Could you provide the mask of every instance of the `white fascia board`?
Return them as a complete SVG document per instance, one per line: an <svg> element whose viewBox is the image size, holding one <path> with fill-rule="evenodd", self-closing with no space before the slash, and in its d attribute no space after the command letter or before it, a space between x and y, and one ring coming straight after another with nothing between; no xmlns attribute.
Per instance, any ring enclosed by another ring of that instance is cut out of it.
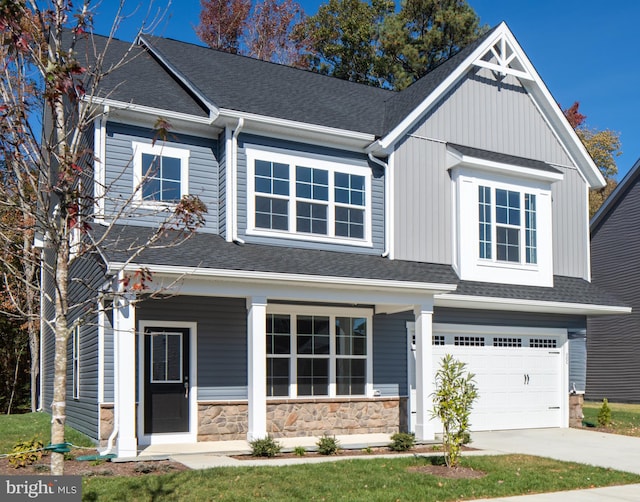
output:
<svg viewBox="0 0 640 502"><path fill-rule="evenodd" d="M451 168L459 166L467 166L486 171L500 173L513 176L529 178L538 181L542 181L551 182L560 181L565 177L561 172L555 173L532 168L512 165L465 155L453 150L456 147L451 147L451 149L447 149L449 159L447 168Z"/></svg>
<svg viewBox="0 0 640 502"><path fill-rule="evenodd" d="M244 127L248 129L252 125L261 125L269 127L280 127L284 129L304 131L304 132L319 135L323 135L338 138L344 142L344 140L350 140L357 144L362 148L375 140L375 135L371 134L319 125L267 116L227 109L221 108L219 114L219 119L230 119L237 120L243 117L247 125Z"/></svg>
<svg viewBox="0 0 640 502"><path fill-rule="evenodd" d="M205 125L212 125L217 117L200 117L185 113L179 112L141 105L129 102L125 102L108 98L89 97L84 99L92 104L104 106L108 106L114 109L133 112L156 117L160 116L164 118L177 120Z"/></svg>
<svg viewBox="0 0 640 502"><path fill-rule="evenodd" d="M309 284L317 288L323 285L333 289L371 289L375 290L386 289L404 290L432 294L452 292L458 287L454 284L428 283L391 280L309 275L253 271L232 270L146 264L140 263L127 264L115 262L110 262L108 268L110 272L123 271L133 272L143 267L148 269L153 273L178 277L184 276L194 278L215 278L242 281L248 281L254 283L278 283Z"/></svg>
<svg viewBox="0 0 640 502"><path fill-rule="evenodd" d="M446 294L436 294L434 298L436 307L494 310L504 310L526 312L537 312L580 315L602 315L625 314L631 313L631 307L599 305L544 301L508 298L482 297L466 295Z"/></svg>

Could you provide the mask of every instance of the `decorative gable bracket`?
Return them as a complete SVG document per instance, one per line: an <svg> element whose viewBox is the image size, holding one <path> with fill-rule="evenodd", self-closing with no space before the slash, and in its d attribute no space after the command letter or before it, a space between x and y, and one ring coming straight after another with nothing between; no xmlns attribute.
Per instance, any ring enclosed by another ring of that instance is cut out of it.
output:
<svg viewBox="0 0 640 502"><path fill-rule="evenodd" d="M488 50L472 63L477 66L487 68L491 70L502 77L509 75L532 81L534 78L528 70L526 65L505 33L502 33L496 41L492 44Z"/></svg>

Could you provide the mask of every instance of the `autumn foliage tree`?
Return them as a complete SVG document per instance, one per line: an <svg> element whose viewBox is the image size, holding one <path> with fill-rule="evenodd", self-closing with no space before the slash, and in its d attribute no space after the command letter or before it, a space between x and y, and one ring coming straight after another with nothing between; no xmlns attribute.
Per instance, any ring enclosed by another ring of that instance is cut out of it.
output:
<svg viewBox="0 0 640 502"><path fill-rule="evenodd" d="M589 209L590 217L594 215L617 185L616 177L618 170L616 160L622 153L619 133L608 129L600 130L589 128L585 123L587 116L579 112L579 102L575 101L572 106L562 111L580 138L589 154L605 179L606 185L601 189L589 191Z"/></svg>
<svg viewBox="0 0 640 502"><path fill-rule="evenodd" d="M249 0L201 0L200 24L196 27L196 33L202 41L212 48L284 64L299 64L300 44L292 38L292 30L304 17L304 12L298 3L293 0L262 0L254 4Z"/></svg>
<svg viewBox="0 0 640 502"><path fill-rule="evenodd" d="M53 287L43 289L43 301L51 306L51 315L41 318L45 331L53 338L53 402L44 404L51 409L51 444L62 445L65 439L68 344L72 331L86 321L86 314L98 309L100 292L84 286L87 294L77 301L71 293L73 281L72 265L75 260L98 255L98 247L105 245L114 227L115 217L124 217L135 209L132 203L145 181L144 177L127 200L118 200L113 220L104 222L98 235L92 225L92 212L103 195L82 187L93 186L93 170L96 160L92 147L94 121L104 113L94 98L100 95L103 78L125 69L141 52L132 44L118 57L106 58L112 37L92 37L93 3L88 0L76 2L71 0L15 0L0 3L0 46L3 69L0 79L0 157L2 180L0 184L0 198L3 213L13 216L15 224L5 223L0 232L0 267L4 284L17 284L16 293L8 296L11 308L3 306L5 315L18 312L27 323L37 321L37 312L28 310L21 301L22 295L40 295L40 288L31 271L39 269ZM159 225L151 235L124 249L129 263L144 250L156 246L166 247L189 237L203 222L204 205L194 196L184 196L171 210L158 214ZM115 295L124 295L131 290L145 290L150 279L148 271L141 270L122 281ZM60 476L64 471L64 454L58 447L51 455L51 473ZM171 126L163 120L158 120L158 134L166 132ZM40 240L43 258L33 247L34 237ZM123 6L122 2L114 20L114 28L119 23ZM109 197L109 187L103 187L104 197Z"/></svg>

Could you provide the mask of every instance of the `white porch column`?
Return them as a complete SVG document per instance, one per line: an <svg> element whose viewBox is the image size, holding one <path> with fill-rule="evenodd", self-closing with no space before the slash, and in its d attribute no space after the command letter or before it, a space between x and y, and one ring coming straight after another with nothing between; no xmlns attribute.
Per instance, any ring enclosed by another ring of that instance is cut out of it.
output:
<svg viewBox="0 0 640 502"><path fill-rule="evenodd" d="M247 300L248 320L248 428L247 441L265 438L267 434L266 411L266 314L267 301L266 297L249 297Z"/></svg>
<svg viewBox="0 0 640 502"><path fill-rule="evenodd" d="M432 407L433 380L432 375L432 333L433 299L428 302L414 306L415 322L416 352L416 413L415 434L417 440L433 440L435 432L434 426L430 419L430 415Z"/></svg>
<svg viewBox="0 0 640 502"><path fill-rule="evenodd" d="M122 457L137 456L136 419L136 348L135 307L130 302L128 297L119 297L114 303L114 392L114 427L118 427L117 446L117 456Z"/></svg>

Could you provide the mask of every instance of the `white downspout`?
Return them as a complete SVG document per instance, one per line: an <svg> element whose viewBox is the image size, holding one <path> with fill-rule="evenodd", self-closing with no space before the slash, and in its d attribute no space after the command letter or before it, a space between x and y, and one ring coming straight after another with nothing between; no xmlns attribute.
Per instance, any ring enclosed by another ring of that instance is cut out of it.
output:
<svg viewBox="0 0 640 502"><path fill-rule="evenodd" d="M238 170L237 161L238 155L237 151L238 147L237 143L237 139L244 125L244 118L240 117L238 121L236 128L232 136L232 150L231 154L232 158L231 174L233 179L232 188L233 199L232 204L232 241L244 245L244 241L238 237L238 206L237 201L238 197L237 186Z"/></svg>
<svg viewBox="0 0 640 502"><path fill-rule="evenodd" d="M371 152L367 154L370 161L382 167L385 172L384 193L385 204L384 211L384 223L385 227L384 238L384 251L381 257L388 257L390 253L390 193L389 164L375 157Z"/></svg>

